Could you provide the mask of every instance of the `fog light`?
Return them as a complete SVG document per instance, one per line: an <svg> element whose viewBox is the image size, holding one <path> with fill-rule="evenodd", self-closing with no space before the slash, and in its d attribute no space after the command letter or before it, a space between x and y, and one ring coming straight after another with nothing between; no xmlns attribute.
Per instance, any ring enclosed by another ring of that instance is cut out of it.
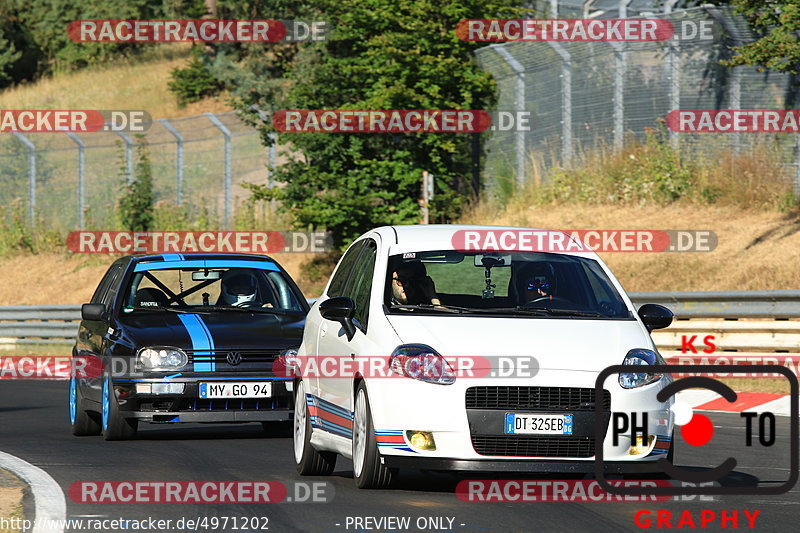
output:
<svg viewBox="0 0 800 533"><path fill-rule="evenodd" d="M152 394L182 394L184 390L185 383L152 383Z"/></svg>
<svg viewBox="0 0 800 533"><path fill-rule="evenodd" d="M184 393L185 383L138 383L136 386L136 392L140 394L180 394Z"/></svg>
<svg viewBox="0 0 800 533"><path fill-rule="evenodd" d="M411 445L415 448L431 451L435 451L436 449L434 438L431 432L423 431L416 431L410 430L405 433Z"/></svg>
<svg viewBox="0 0 800 533"><path fill-rule="evenodd" d="M646 445L642 435L638 435L634 444L631 445L629 451L629 455L642 455L650 452L653 448L656 437L655 435L648 435Z"/></svg>

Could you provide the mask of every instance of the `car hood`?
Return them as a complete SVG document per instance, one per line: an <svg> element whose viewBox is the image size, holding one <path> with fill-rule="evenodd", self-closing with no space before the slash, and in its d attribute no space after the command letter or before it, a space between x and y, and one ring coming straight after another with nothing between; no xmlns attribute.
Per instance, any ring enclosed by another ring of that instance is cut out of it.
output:
<svg viewBox="0 0 800 533"><path fill-rule="evenodd" d="M626 353L633 348L653 349L652 341L638 322L634 320L606 320L514 317L505 318L485 317L449 316L425 317L392 315L387 317L403 343L416 343L427 344L445 356L516 356L523 355L536 357L540 369L599 371L611 365L621 364Z"/></svg>
<svg viewBox="0 0 800 533"><path fill-rule="evenodd" d="M300 315L275 315L264 313L221 312L217 313L184 315L168 312L141 312L122 317L119 321L125 338L136 347L164 345L191 349L193 345L192 335L197 335L198 328L191 326L196 323L195 316L206 327L217 349L253 349L297 347L301 340L305 317Z"/></svg>

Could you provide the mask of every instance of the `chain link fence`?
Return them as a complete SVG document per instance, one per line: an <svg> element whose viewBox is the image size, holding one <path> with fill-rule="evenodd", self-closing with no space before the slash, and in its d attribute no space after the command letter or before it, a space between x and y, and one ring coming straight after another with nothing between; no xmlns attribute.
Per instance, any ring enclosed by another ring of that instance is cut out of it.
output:
<svg viewBox="0 0 800 533"><path fill-rule="evenodd" d="M0 135L0 203L8 214L24 217L39 228L63 231L78 229L114 229L116 222L116 205L136 165L138 139L131 135L106 132L76 134L44 132ZM263 146L258 131L240 120L234 112L155 120L144 134L152 170L155 204L165 212L175 212L168 224L188 224L202 220L205 227L233 228L238 209L250 194L241 183L268 184L270 179L270 170L276 163L276 149Z"/></svg>
<svg viewBox="0 0 800 533"><path fill-rule="evenodd" d="M555 0L533 4L543 13L557 13L557 18L661 18L669 20L676 29L709 24L713 38L704 40L699 32L695 38L658 42L510 42L486 46L475 51L478 62L496 77L499 93L498 110L527 111L531 114L531 131L492 132L483 140L487 155L483 170L486 183L503 179L522 183L530 173L533 160L544 170L556 165L568 166L578 153L598 148L618 148L631 139L644 139L649 130L668 137L673 146L696 155L712 157L722 150L742 150L755 145L766 145L775 150L795 184L795 191L800 194L800 135L756 133L677 133L666 130L665 117L672 110L760 109L794 109L798 103L798 76L789 74L757 71L755 67L724 67L718 62L732 56L731 47L755 40L746 19L735 14L731 8L706 6L674 10L675 0L661 3L639 0L600 0L594 1Z"/></svg>

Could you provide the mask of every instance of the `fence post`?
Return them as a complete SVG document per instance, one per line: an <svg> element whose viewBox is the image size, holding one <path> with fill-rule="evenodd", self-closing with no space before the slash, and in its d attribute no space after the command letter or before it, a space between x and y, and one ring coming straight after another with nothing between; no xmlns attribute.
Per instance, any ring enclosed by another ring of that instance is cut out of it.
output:
<svg viewBox="0 0 800 533"><path fill-rule="evenodd" d="M525 69L510 53L506 48L501 45L492 45L491 47L502 57L515 73L516 77L515 104L517 113L525 109ZM516 182L518 186L524 185L525 179L525 132L518 125L515 135Z"/></svg>
<svg viewBox="0 0 800 533"><path fill-rule="evenodd" d="M125 144L126 177L127 184L131 184L133 180L133 158L132 154L133 142L131 138L122 131L116 131L117 135L120 136Z"/></svg>
<svg viewBox="0 0 800 533"><path fill-rule="evenodd" d="M614 124L613 128L614 138L614 147L617 152L622 149L624 142L624 94L625 82L627 71L627 42L620 42L609 42L614 51L615 63L613 105L613 116ZM627 18L627 8L632 0L620 0L618 6L618 15L620 19Z"/></svg>
<svg viewBox="0 0 800 533"><path fill-rule="evenodd" d="M85 146L82 140L73 132L65 132L68 137L75 142L78 147L78 179L77 196L78 218L78 229L84 229L85 224L84 203L84 154Z"/></svg>
<svg viewBox="0 0 800 533"><path fill-rule="evenodd" d="M178 206L182 206L183 188L183 145L184 139L177 129L166 119L158 119L164 126L167 130L176 140L177 151L176 156L176 200Z"/></svg>
<svg viewBox="0 0 800 533"><path fill-rule="evenodd" d="M667 63L669 67L669 84L670 89L669 93L670 111L677 111L680 107L680 87L679 48L676 40L673 40L667 44ZM666 16L673 12L673 8L678 0L665 0L663 9ZM670 141L673 148L678 148L679 135L678 132L670 130L669 135Z"/></svg>
<svg viewBox="0 0 800 533"><path fill-rule="evenodd" d="M231 133L225 125L211 112L204 113L219 130L220 130L224 137L224 213L225 229L230 230L232 225L232 185L231 162Z"/></svg>
<svg viewBox="0 0 800 533"><path fill-rule="evenodd" d="M552 41L547 41L547 44L558 54L561 59L561 75L562 83L561 87L562 105L562 164L568 165L572 158L573 152L572 129L572 90L571 76L572 70L570 53L559 43Z"/></svg>
<svg viewBox="0 0 800 533"><path fill-rule="evenodd" d="M794 182L794 193L796 198L800 198L800 134L797 134L796 139L796 157L795 162L796 170Z"/></svg>
<svg viewBox="0 0 800 533"><path fill-rule="evenodd" d="M28 162L29 166L28 173L29 180L28 189L28 209L29 221L31 228L35 227L36 186L36 146L20 132L11 132L28 148Z"/></svg>

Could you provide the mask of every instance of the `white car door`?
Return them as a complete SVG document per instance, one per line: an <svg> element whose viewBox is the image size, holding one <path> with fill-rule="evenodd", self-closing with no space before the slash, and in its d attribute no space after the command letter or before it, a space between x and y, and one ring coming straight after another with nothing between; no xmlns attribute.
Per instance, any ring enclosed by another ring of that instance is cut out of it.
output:
<svg viewBox="0 0 800 533"><path fill-rule="evenodd" d="M356 334L349 340L341 323L323 319L319 331L317 358L316 363L320 373L320 378L318 383L320 423L322 429L346 438L352 438L353 380L349 372L352 367L351 363L357 356L368 355L375 344L366 335L369 315L370 294L372 290L372 280L376 261L377 247L374 239L368 238L358 242L348 252L357 252L358 257L354 261L346 263L344 257L337 273L345 267L349 274L346 283L341 288L332 281L326 297L344 296L352 298L355 303L355 312L353 320Z"/></svg>

